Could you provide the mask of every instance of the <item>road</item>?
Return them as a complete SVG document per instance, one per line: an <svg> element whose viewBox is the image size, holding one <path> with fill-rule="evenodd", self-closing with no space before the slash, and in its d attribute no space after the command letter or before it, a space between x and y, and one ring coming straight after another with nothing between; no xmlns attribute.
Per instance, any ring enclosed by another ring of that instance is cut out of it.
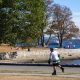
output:
<svg viewBox="0 0 80 80"><path fill-rule="evenodd" d="M28 72L26 71L31 72L37 72L48 73L52 73L52 69L53 71L52 66L44 66L40 65L42 66L32 65L0 65L0 71L3 70L7 70L20 71L24 71ZM80 74L80 67L64 67L65 71L65 73L74 74ZM57 68L57 73L62 73L60 69L61 68Z"/></svg>

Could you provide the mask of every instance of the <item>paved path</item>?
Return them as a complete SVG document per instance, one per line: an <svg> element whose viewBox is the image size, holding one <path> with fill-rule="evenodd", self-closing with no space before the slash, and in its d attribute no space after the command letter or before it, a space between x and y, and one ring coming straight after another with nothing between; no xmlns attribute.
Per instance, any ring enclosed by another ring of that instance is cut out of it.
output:
<svg viewBox="0 0 80 80"><path fill-rule="evenodd" d="M33 66L29 65L31 66L26 65L28 66L24 65L0 65L0 71L3 70L10 70L15 71L12 73L8 72L2 73L1 71L0 74L4 74L17 75L27 75L30 76L28 75L42 76L51 76L52 70L52 66ZM71 77L80 77L80 67L64 67L65 69L65 73L62 73L60 69L58 67L57 70L57 76ZM20 72L18 71L24 71L29 73L18 73ZM19 72L17 73L15 73L16 70L17 71Z"/></svg>

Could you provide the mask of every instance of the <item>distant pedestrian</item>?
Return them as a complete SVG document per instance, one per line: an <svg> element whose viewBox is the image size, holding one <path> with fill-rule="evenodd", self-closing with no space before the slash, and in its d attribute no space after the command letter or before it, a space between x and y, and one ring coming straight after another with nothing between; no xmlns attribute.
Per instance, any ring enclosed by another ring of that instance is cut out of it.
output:
<svg viewBox="0 0 80 80"><path fill-rule="evenodd" d="M56 75L56 68L57 66L61 68L59 69L63 70L61 71L64 72L64 68L60 65L60 55L58 51L54 51L54 49L52 48L50 48L51 54L50 52L48 63L50 64L51 62L53 67L53 71L52 75Z"/></svg>

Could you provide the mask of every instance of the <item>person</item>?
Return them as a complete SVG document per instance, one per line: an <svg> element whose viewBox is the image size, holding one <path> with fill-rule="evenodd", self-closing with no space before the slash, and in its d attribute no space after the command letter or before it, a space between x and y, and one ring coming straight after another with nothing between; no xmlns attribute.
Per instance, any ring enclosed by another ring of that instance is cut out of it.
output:
<svg viewBox="0 0 80 80"><path fill-rule="evenodd" d="M62 71L63 72L64 72L64 68L60 65L60 55L58 51L54 51L54 49L52 48L50 48L51 54L50 52L48 63L50 64L51 62L53 67L53 71L52 75L56 75L56 67L58 66Z"/></svg>

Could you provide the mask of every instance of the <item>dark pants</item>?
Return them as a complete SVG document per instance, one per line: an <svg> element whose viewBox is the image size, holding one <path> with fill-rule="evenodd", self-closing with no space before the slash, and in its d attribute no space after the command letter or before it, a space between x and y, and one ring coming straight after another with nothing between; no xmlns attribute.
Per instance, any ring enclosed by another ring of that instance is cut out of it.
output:
<svg viewBox="0 0 80 80"><path fill-rule="evenodd" d="M53 68L53 71L52 76L53 74L56 75L56 67L59 67L62 71L63 72L64 72L64 68L60 65L60 62L54 62L53 60L52 64Z"/></svg>

